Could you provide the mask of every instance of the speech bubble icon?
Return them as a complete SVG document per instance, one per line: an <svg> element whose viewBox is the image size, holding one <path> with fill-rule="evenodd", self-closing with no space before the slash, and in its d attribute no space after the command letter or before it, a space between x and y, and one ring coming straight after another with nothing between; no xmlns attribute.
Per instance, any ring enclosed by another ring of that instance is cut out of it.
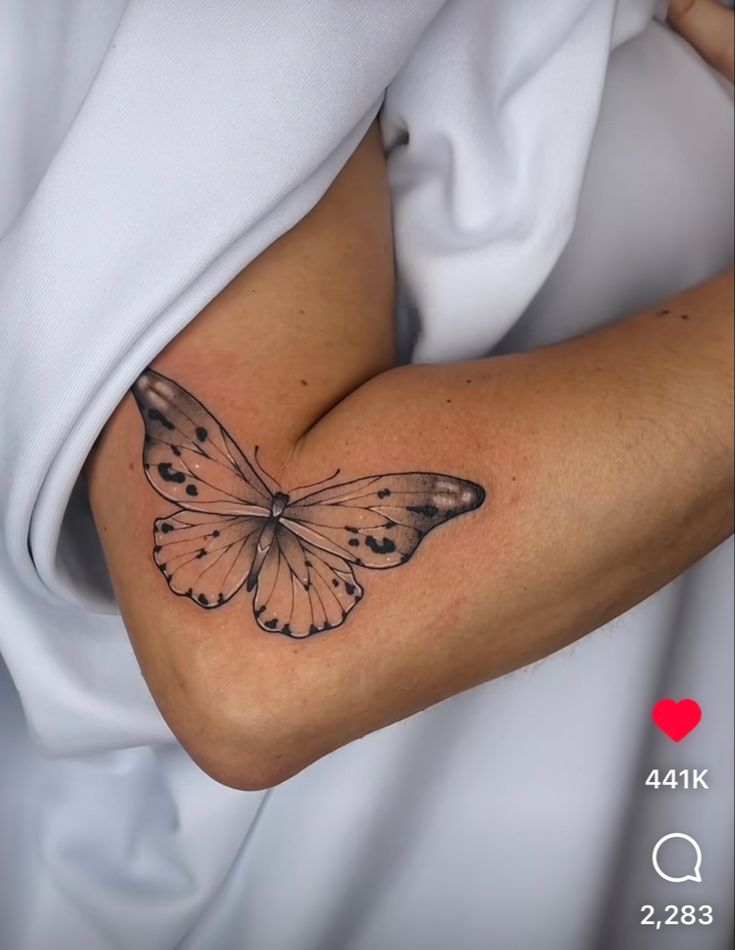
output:
<svg viewBox="0 0 735 950"><path fill-rule="evenodd" d="M682 883L690 881L701 883L702 879L700 871L702 860L702 855L700 847L696 840L686 834L677 832L668 834L661 838L655 845L652 854L652 862L655 872L663 879L672 883ZM662 870L659 863L659 851L664 844L671 839L682 839L689 843L693 850L695 859L693 873L682 876L671 876Z"/></svg>

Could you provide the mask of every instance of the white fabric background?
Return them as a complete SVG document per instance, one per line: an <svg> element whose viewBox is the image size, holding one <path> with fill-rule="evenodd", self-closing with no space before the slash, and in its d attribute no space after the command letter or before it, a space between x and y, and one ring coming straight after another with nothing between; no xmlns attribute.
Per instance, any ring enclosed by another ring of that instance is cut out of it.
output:
<svg viewBox="0 0 735 950"><path fill-rule="evenodd" d="M649 601L561 654L352 744L270 793L241 793L218 786L197 770L172 739L147 693L110 597L81 492L71 494L81 462L100 427L138 371L239 269L318 200L381 105L395 207L404 348L418 329L415 357L438 360L563 338L717 271L732 259L732 105L722 85L677 38L655 24L613 54L595 145L590 153L610 45L637 35L650 17L652 4L599 2L567 0L551 5L471 2L335 5L327 3L237 4L40 2L0 6L0 136L0 247L2 516L0 648L19 691L36 745L56 757L49 760L28 745L10 689L4 693L1 836L3 950L111 949L376 950L381 947L536 950L643 949L636 907L666 896L645 861L654 824L685 817L706 848L705 884L720 913L697 947L727 947L731 862L726 828L730 798L721 785L696 814L681 800L653 803L639 794L641 763L681 755L681 768L732 744L730 724L706 712L726 703L732 682L721 673L730 642L732 545L725 546ZM665 690L705 697L706 726L673 754L648 728L649 705Z"/></svg>

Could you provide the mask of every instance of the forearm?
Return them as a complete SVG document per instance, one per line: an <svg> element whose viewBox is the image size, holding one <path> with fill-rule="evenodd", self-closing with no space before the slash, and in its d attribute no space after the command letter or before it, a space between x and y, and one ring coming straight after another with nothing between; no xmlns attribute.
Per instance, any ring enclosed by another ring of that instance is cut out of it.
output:
<svg viewBox="0 0 735 950"><path fill-rule="evenodd" d="M585 336L527 354L445 366L411 366L383 373L345 399L302 438L296 457L299 475L314 480L338 464L345 478L381 472L429 469L458 475L484 485L489 497L480 509L430 533L411 562L392 571L365 572L366 600L345 627L312 642L275 644L281 655L254 669L252 652L242 658L243 683L259 679L260 709L276 710L276 748L288 773L357 736L550 653L606 622L657 590L726 537L732 528L732 274L679 296L655 310Z"/></svg>
<svg viewBox="0 0 735 950"><path fill-rule="evenodd" d="M409 466L453 472L481 483L489 492L488 502L472 519L481 523L491 558L512 559L511 546L533 544L539 560L552 552L557 569L567 557L588 568L617 561L616 550L627 559L643 554L642 577L652 570L667 579L707 551L730 532L732 501L732 271L644 313L586 335L528 353L448 365L413 365L384 372L356 390L301 438L298 464L311 473L334 460L351 471L400 471ZM453 530L465 536L472 522L463 519ZM656 564L649 564L642 545L649 545ZM515 555L530 565L529 554L518 550Z"/></svg>

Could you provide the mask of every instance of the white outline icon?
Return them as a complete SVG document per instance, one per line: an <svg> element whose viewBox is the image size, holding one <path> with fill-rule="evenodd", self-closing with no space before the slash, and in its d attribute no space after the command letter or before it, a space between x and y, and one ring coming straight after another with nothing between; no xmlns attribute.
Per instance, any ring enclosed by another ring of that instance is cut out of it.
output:
<svg viewBox="0 0 735 950"><path fill-rule="evenodd" d="M668 834L663 837L655 844L652 854L652 861L653 867L657 874L663 879L672 883L683 883L689 881L701 883L702 879L700 871L702 862L702 853L699 845L696 840L686 834L677 832ZM693 874L689 874L679 877L674 877L667 874L660 867L658 861L658 854L659 850L664 843L672 839L682 839L690 843L694 850L696 858Z"/></svg>

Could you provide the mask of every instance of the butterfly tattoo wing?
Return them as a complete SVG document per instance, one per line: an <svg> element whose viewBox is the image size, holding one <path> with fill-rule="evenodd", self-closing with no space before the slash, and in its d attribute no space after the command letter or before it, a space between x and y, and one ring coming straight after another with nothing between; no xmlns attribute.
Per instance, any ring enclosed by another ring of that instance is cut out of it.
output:
<svg viewBox="0 0 735 950"><path fill-rule="evenodd" d="M199 401L172 380L148 368L138 379L132 390L145 424L143 467L148 481L161 496L180 505L179 509L154 522L154 559L174 593L189 597L202 607L215 607L229 600L245 582L255 557L258 537L270 513L272 496L277 489L270 486L265 475L260 475L227 432Z"/></svg>
<svg viewBox="0 0 735 950"><path fill-rule="evenodd" d="M357 580L349 563L341 557L308 543L280 524L274 531L274 536L257 577L253 608L257 623L266 631L277 632L296 638L302 638L340 625L363 596L363 588Z"/></svg>
<svg viewBox="0 0 735 950"><path fill-rule="evenodd" d="M226 602L241 588L247 577L256 555L257 544L264 522L262 518L221 515L180 509L166 517L155 519L153 559L174 593L190 598L203 607L216 607Z"/></svg>
<svg viewBox="0 0 735 950"><path fill-rule="evenodd" d="M410 472L372 476L326 488L299 498L295 496L284 512L282 523L305 541L363 567L374 569L388 569L407 562L427 533L446 521L479 507L485 499L485 491L473 482L440 473Z"/></svg>
<svg viewBox="0 0 735 950"><path fill-rule="evenodd" d="M146 430L143 454L144 471L151 485L162 496L181 507L154 523L154 559L174 593L188 597L206 609L225 603L244 585L254 593L253 610L257 623L264 630L301 638L341 625L364 594L353 568L388 569L407 562L427 533L452 518L479 507L485 499L485 490L471 481L433 472L394 473L367 477L317 490L299 489L286 496L268 475L256 469L223 427L197 399L173 381L148 368L132 387Z"/></svg>
<svg viewBox="0 0 735 950"><path fill-rule="evenodd" d="M264 475L259 474L225 429L198 400L172 380L149 369L138 378L132 390L145 424L143 463L146 476L154 489L165 498L193 511L258 515L262 517L269 515L272 495L279 489L267 484ZM253 511L244 511L249 506Z"/></svg>
<svg viewBox="0 0 735 950"><path fill-rule="evenodd" d="M300 638L341 624L363 596L363 588L354 576L353 565L373 569L388 569L407 562L427 532L450 519L478 507L484 499L484 490L474 483L438 473L414 472L369 477L338 485L298 498L285 508L258 578L254 610L260 627Z"/></svg>

